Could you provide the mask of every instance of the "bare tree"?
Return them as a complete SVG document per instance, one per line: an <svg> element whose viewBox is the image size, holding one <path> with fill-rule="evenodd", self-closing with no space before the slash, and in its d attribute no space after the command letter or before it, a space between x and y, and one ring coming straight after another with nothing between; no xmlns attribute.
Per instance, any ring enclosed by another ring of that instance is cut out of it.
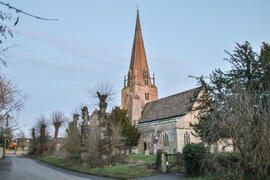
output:
<svg viewBox="0 0 270 180"><path fill-rule="evenodd" d="M55 129L54 136L51 147L51 153L54 153L56 148L57 141L59 130L59 129L63 124L66 120L66 119L65 115L61 112L60 111L56 111L52 113L51 118L52 123Z"/></svg>
<svg viewBox="0 0 270 180"><path fill-rule="evenodd" d="M16 113L20 111L22 108L25 102L26 98L26 96L23 96L21 92L8 80L2 76L0 76L0 121L6 120L7 116L12 117L14 117Z"/></svg>
<svg viewBox="0 0 270 180"><path fill-rule="evenodd" d="M54 19L46 18L34 15L21 9L11 5L9 3L5 3L1 1L0 2L1 7L6 7L8 9L8 13L7 10L5 13L1 8L0 13L0 61L5 67L6 65L5 57L6 59L8 49L12 47L8 42L7 39L9 38L13 38L13 32L12 27L17 25L19 21L19 14L21 14L40 20L57 20L59 19ZM17 15L14 19L14 15L17 14Z"/></svg>
<svg viewBox="0 0 270 180"><path fill-rule="evenodd" d="M32 155L37 153L37 144L36 133L36 129L33 127L31 130L32 142L31 140L30 149L29 155L30 153Z"/></svg>
<svg viewBox="0 0 270 180"><path fill-rule="evenodd" d="M39 117L36 125L36 129L38 130L38 136L39 134L38 141L38 152L36 152L40 155L41 155L46 152L47 152L48 148L48 144L49 134L47 129L48 125L48 121L46 117L43 115L41 115L40 118Z"/></svg>
<svg viewBox="0 0 270 180"><path fill-rule="evenodd" d="M7 13L0 10L0 61L2 64L2 65L6 66L6 62L5 59L8 55L7 52L10 47L11 47L10 43L8 43L8 39L13 37L12 28L11 29L12 23L12 18L13 18L11 13Z"/></svg>
<svg viewBox="0 0 270 180"><path fill-rule="evenodd" d="M257 177L264 178L268 176L270 165L270 133L269 129L270 125L270 91L248 90L240 86L236 86L238 87L233 89L234 94L227 94L224 98L224 104L219 109L214 111L211 115L212 123L205 127L207 130L212 132L211 135L213 139L220 139L222 140L231 139L233 143L232 145L240 152L240 158L241 162L239 163L240 175L240 179L244 179L248 176L253 175Z"/></svg>
<svg viewBox="0 0 270 180"><path fill-rule="evenodd" d="M72 109L70 113L71 117L72 116L75 114L80 114L83 107L86 106L87 106L87 105L83 103L80 103Z"/></svg>
<svg viewBox="0 0 270 180"><path fill-rule="evenodd" d="M52 18L54 19L49 18L45 18L38 16L32 14L25 11L21 9L16 8L16 7L11 5L7 3L1 2L0 0L0 4L5 6L9 8L10 9L14 10L16 13L20 13L31 17L34 18L42 20L59 20L56 18ZM18 17L15 23L15 26L18 22Z"/></svg>
<svg viewBox="0 0 270 180"><path fill-rule="evenodd" d="M90 106L94 108L98 106L101 108L106 106L107 109L107 104L112 102L114 99L116 94L113 90L113 86L112 84L103 82L104 83L100 83L93 87L88 90L89 98L90 102L91 102Z"/></svg>

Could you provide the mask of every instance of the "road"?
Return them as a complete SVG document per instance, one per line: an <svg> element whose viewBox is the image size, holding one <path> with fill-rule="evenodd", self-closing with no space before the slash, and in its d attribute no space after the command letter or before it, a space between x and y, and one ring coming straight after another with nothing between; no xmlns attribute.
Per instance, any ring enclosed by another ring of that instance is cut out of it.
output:
<svg viewBox="0 0 270 180"><path fill-rule="evenodd" d="M18 155L8 155L4 160L0 160L0 180L109 180L109 178L100 177L83 174L70 171L50 165L24 156Z"/></svg>

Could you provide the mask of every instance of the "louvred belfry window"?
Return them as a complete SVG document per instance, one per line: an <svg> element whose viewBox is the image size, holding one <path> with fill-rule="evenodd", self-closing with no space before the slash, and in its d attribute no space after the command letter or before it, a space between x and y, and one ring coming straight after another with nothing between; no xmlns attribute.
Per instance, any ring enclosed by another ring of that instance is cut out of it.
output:
<svg viewBox="0 0 270 180"><path fill-rule="evenodd" d="M148 76L148 72L146 71L144 71L144 76L143 74L144 80L144 84L147 85L148 85L148 81L149 77Z"/></svg>

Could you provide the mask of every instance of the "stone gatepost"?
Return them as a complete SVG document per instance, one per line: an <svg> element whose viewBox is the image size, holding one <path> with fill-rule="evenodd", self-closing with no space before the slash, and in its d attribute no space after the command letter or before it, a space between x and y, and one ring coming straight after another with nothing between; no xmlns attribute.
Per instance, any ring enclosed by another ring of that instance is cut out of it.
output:
<svg viewBox="0 0 270 180"><path fill-rule="evenodd" d="M167 161L166 163L166 158L164 153L162 153L161 156L161 167L162 173L167 173L167 163L166 165Z"/></svg>

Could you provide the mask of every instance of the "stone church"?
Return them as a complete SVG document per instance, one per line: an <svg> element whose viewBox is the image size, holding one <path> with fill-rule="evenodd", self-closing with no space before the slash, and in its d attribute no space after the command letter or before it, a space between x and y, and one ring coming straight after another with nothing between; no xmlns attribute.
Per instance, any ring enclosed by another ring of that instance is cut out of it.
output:
<svg viewBox="0 0 270 180"><path fill-rule="evenodd" d="M191 89L183 92L160 99L158 99L158 89L155 82L155 74L151 77L147 61L140 22L139 11L137 11L137 15L135 31L130 64L127 76L124 79L124 86L122 90L121 101L121 106L123 109L127 109L128 115L133 124L137 126L141 134L138 147L137 149L139 153L155 154L159 148L169 153L181 152L186 143L196 143L200 142L200 139L192 135L193 130L190 126L190 122L193 123L197 121L194 115L188 109L194 104L191 104L191 98L198 96L200 89L198 88Z"/></svg>

